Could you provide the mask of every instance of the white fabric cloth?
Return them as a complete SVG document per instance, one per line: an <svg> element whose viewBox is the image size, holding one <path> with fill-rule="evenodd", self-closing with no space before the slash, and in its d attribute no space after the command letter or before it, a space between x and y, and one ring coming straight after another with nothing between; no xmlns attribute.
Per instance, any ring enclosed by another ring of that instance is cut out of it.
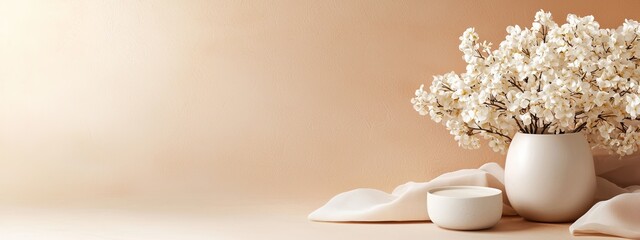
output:
<svg viewBox="0 0 640 240"><path fill-rule="evenodd" d="M407 221L430 220L427 213L426 192L433 187L460 185L486 186L500 189L504 191L504 170L496 163L486 163L478 169L464 169L444 174L430 181L421 183L411 182L396 187L391 194L375 189L362 188L353 190L336 195L323 206L311 213L308 218L314 221L347 222ZM570 232L575 235L597 233L640 239L640 186L626 186L632 183L638 184L640 180L640 155L633 156L637 161L614 159L604 155L595 155L596 173L607 178L597 177L598 186L595 201L601 201L596 204L584 215L569 227ZM504 208L503 215L516 215L517 213L511 208L507 196L503 194Z"/></svg>
<svg viewBox="0 0 640 240"><path fill-rule="evenodd" d="M633 193L626 193L618 195L610 199L596 203L590 210L570 226L570 232L575 235L597 233L612 235L629 238L640 239L640 191L637 190Z"/></svg>

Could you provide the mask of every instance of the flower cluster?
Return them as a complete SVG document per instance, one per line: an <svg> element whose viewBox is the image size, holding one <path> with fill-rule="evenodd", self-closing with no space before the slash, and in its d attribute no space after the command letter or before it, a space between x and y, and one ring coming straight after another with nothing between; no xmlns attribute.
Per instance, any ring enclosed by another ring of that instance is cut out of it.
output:
<svg viewBox="0 0 640 240"><path fill-rule="evenodd" d="M504 153L516 132L535 134L558 134L580 132L586 134L591 145L605 148L622 156L636 152L640 144L640 127L636 123L640 118L640 23L629 19L616 29L601 28L592 16L580 17L571 14L567 16L567 23L560 25L553 21L549 12L537 12L531 28L508 26L506 39L493 51L491 43L481 42L473 28L467 29L461 37L459 48L467 65L466 72L459 74L452 72L434 77L429 89L420 87L411 101L416 111L423 115L429 115L434 121L443 123L463 148L478 149L481 138L487 139L490 147L495 151Z"/></svg>

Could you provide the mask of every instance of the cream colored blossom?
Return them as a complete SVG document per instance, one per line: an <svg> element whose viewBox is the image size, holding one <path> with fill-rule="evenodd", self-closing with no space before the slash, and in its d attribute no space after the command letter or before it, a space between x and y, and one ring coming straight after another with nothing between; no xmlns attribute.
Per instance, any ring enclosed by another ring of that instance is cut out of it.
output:
<svg viewBox="0 0 640 240"><path fill-rule="evenodd" d="M461 147L473 149L480 147L480 139L486 139L493 150L504 154L515 132L539 134L558 134L576 132L584 132L593 146L599 146L621 155L627 155L637 151L640 143L640 129L634 124L640 117L640 23L628 19L617 29L602 29L592 16L580 17L571 14L566 17L567 23L560 25L554 22L550 13L539 10L531 27L508 26L506 38L495 49L486 41L481 42L474 28L467 29L460 38L459 48L467 65L464 72L459 74L452 72L434 77L430 87L420 86L411 102L417 112L445 125Z"/></svg>

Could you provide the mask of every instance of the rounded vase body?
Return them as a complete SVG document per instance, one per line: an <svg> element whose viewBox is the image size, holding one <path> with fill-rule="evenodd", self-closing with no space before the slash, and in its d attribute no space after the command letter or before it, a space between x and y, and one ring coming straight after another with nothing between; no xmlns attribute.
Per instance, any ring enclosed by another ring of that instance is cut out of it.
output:
<svg viewBox="0 0 640 240"><path fill-rule="evenodd" d="M565 222L574 221L586 212L593 205L596 186L596 179L592 153L585 136L581 133L560 134L556 135L528 134L516 133L509 147L505 167L505 190L511 204L518 214L528 220L543 222Z"/></svg>

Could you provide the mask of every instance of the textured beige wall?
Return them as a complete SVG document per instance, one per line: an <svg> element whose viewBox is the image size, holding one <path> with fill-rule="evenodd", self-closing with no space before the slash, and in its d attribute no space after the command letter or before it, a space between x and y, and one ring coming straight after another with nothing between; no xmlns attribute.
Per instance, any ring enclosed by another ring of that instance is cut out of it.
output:
<svg viewBox="0 0 640 240"><path fill-rule="evenodd" d="M487 161L503 162L503 157L486 149L472 151L460 149L444 128L414 112L409 102L415 89L434 75L465 68L457 48L459 35L468 27L475 26L482 38L496 42L505 36L505 27L511 24L530 25L535 11L541 8L552 11L556 19L563 22L567 13L592 14L605 27L617 26L626 18L640 19L640 1L241 1L17 1L0 1L0 201L43 201L148 196L196 197L205 195L236 199L243 196L291 201L308 198L324 200L337 192L357 187L372 187L390 190L396 185L410 180L421 181L455 169L476 167Z"/></svg>

